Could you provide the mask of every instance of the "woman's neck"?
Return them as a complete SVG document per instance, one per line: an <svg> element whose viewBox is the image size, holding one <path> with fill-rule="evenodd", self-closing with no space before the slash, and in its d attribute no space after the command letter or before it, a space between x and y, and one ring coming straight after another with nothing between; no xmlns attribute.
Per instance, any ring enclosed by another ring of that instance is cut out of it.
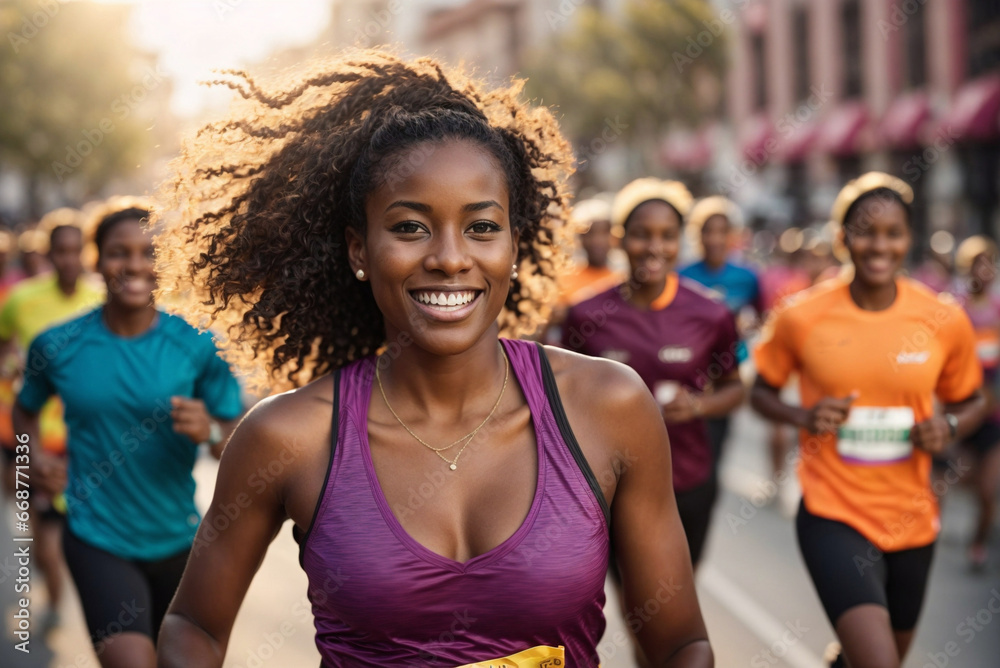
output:
<svg viewBox="0 0 1000 668"><path fill-rule="evenodd" d="M849 285L850 295L857 306L863 310L870 311L879 311L887 309L894 303L898 292L895 280L884 285L875 286L865 285L856 278Z"/></svg>
<svg viewBox="0 0 1000 668"><path fill-rule="evenodd" d="M434 355L411 344L402 348L390 345L389 349L379 357L381 381L394 406L397 402L409 404L416 411L443 416L444 420L462 421L465 411L471 408L480 409L486 396L495 399L506 373L512 375L513 371L506 368L508 363L498 341L498 328L494 326L468 350L454 355ZM389 341L399 340L400 336L390 336Z"/></svg>
<svg viewBox="0 0 1000 668"><path fill-rule="evenodd" d="M713 271L718 271L725 267L726 263L726 258L719 259L715 258L711 258L705 257L704 261L706 266Z"/></svg>
<svg viewBox="0 0 1000 668"><path fill-rule="evenodd" d="M61 292L68 297L73 296L76 292L78 280L74 280L71 282L64 281L62 278L57 276L57 285Z"/></svg>
<svg viewBox="0 0 1000 668"><path fill-rule="evenodd" d="M628 286L631 291L626 300L634 306L641 309L649 309L652 303L662 294L665 289L670 276L673 272L671 271L663 280L649 283L638 283L634 278L630 280Z"/></svg>
<svg viewBox="0 0 1000 668"><path fill-rule="evenodd" d="M151 328L157 317L158 313L153 304L137 309L124 306L116 302L109 300L104 307L104 321L109 330L115 334L124 337L132 337L140 335Z"/></svg>

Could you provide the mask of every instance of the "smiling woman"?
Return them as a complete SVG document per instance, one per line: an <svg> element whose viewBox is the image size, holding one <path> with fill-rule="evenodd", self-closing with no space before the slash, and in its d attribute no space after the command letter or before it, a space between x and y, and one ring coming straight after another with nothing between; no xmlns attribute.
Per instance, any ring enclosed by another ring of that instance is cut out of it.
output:
<svg viewBox="0 0 1000 668"><path fill-rule="evenodd" d="M931 458L957 437L972 434L981 420L984 403L974 335L969 319L954 302L898 275L911 244L910 209L913 193L905 182L886 173L870 172L843 186L831 212L855 269L851 282L832 280L816 286L775 314L754 354L759 374L751 395L754 407L767 418L800 427L802 456L798 467L803 496L796 523L799 546L818 594L844 649L834 666L901 666L919 618L940 522L936 500L930 486ZM800 375L801 407L783 403L779 391L794 371Z"/></svg>
<svg viewBox="0 0 1000 668"><path fill-rule="evenodd" d="M167 607L177 587L198 523L192 474L200 443L208 442L215 457L220 455L224 439L241 411L239 386L207 333L200 333L181 319L158 310L151 297L156 284L151 233L146 228L150 205L134 198L112 198L94 213L98 266L107 286L107 301L95 309L43 331L31 342L24 381L13 412L16 431L37 443L39 409L51 395L57 395L65 406L68 463L40 451L33 456L33 482L54 495L65 491L67 522L62 543L67 563L76 585L90 634L103 668L152 668L156 661L154 643Z"/></svg>
<svg viewBox="0 0 1000 668"><path fill-rule="evenodd" d="M169 188L160 264L163 291L188 291L182 309L191 319L206 316L230 327L231 358L246 369L265 366L271 382L298 388L262 401L238 427L223 459L206 527L236 506L243 514L222 533L200 535L161 635L160 666L221 666L239 605L270 541L286 518L294 522L324 666L462 665L524 653L574 666L597 666L609 538L616 540L629 608L652 600L663 580L679 583L675 598L637 632L644 649L660 666L710 666L712 662L671 487L668 440L656 406L638 377L618 365L499 336L535 329L544 317L564 255L561 238L570 154L549 112L520 102L517 87L490 92L427 59L409 63L375 51L323 65L269 93L241 72L227 83L249 102L233 118L205 127L180 161ZM247 480L283 453L290 442L297 452L265 490L249 491Z"/></svg>

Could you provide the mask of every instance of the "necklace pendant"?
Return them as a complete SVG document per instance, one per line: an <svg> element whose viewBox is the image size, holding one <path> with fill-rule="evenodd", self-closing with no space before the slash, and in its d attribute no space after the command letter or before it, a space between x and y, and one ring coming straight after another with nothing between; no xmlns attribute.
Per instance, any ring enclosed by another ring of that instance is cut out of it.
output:
<svg viewBox="0 0 1000 668"><path fill-rule="evenodd" d="M455 463L451 463L449 467L453 471L457 469L457 465Z"/></svg>

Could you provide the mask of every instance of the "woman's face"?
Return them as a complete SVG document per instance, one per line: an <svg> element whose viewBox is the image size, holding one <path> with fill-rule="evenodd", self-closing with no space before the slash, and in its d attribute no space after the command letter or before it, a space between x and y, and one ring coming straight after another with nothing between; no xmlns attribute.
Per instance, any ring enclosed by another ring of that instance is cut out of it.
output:
<svg viewBox="0 0 1000 668"><path fill-rule="evenodd" d="M363 238L353 230L348 231L349 251L353 270L363 269L384 318L390 342L405 331L421 348L443 355L466 351L496 324L496 320L508 296L513 265L516 260L516 238L509 219L510 204L505 175L492 155L475 143L462 139L416 145L398 160L382 185L369 195L365 205L367 228ZM420 162L408 158L419 155Z"/></svg>
<svg viewBox="0 0 1000 668"><path fill-rule="evenodd" d="M728 219L724 216L718 214L709 217L704 223L701 230L701 241L704 251L704 260L710 264L715 265L723 264L727 258L730 227Z"/></svg>
<svg viewBox="0 0 1000 668"><path fill-rule="evenodd" d="M580 235L580 243L585 252L589 264L593 266L602 266L606 265L612 242L611 225L610 220L593 220L587 232Z"/></svg>
<svg viewBox="0 0 1000 668"><path fill-rule="evenodd" d="M902 267L911 244L911 234L905 210L898 202L875 197L862 202L845 227L845 242L854 265L857 279L868 287L882 287L893 282Z"/></svg>
<svg viewBox="0 0 1000 668"><path fill-rule="evenodd" d="M633 281L641 285L663 283L670 272L674 269L680 248L681 221L677 213L667 202L652 200L643 203L633 211L626 224L622 245L629 259Z"/></svg>
<svg viewBox="0 0 1000 668"><path fill-rule="evenodd" d="M83 247L83 235L79 229L72 227L63 227L58 229L51 239L49 258L60 281L68 285L76 283L83 271L82 257Z"/></svg>
<svg viewBox="0 0 1000 668"><path fill-rule="evenodd" d="M108 291L108 302L133 309L144 308L152 303L152 292L156 286L156 276L153 263L154 251L152 236L139 220L127 220L118 223L111 227L103 241L97 270L103 275Z"/></svg>

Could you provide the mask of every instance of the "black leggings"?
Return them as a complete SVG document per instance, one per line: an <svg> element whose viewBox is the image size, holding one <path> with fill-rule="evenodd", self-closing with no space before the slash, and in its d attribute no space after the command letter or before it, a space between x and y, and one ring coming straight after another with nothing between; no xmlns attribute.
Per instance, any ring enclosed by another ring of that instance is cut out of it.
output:
<svg viewBox="0 0 1000 668"><path fill-rule="evenodd" d="M717 475L725 443L729 432L731 416L727 415L719 418L709 418L705 419L706 428L710 447L712 452L712 465L713 475Z"/></svg>
<svg viewBox="0 0 1000 668"><path fill-rule="evenodd" d="M125 632L137 632L149 636L154 642L168 606L174 595L187 561L189 549L165 559L153 561L136 561L123 559L105 551L86 544L66 529L63 536L63 547L67 563L78 591L92 642L99 650L100 644Z"/></svg>
<svg viewBox="0 0 1000 668"><path fill-rule="evenodd" d="M692 565L696 566L700 560L708 532L713 509L717 496L718 488L716 476L712 475L706 482L695 488L681 492L675 492L675 496L679 514L688 542Z"/></svg>
<svg viewBox="0 0 1000 668"><path fill-rule="evenodd" d="M802 502L799 508L796 525L799 546L810 575L830 622L835 626L841 615L853 607L864 604L876 604L888 609L892 628L897 631L910 631L916 626L922 606L934 550L934 543L922 547L891 552L882 552L856 530L844 523L812 515Z"/></svg>

